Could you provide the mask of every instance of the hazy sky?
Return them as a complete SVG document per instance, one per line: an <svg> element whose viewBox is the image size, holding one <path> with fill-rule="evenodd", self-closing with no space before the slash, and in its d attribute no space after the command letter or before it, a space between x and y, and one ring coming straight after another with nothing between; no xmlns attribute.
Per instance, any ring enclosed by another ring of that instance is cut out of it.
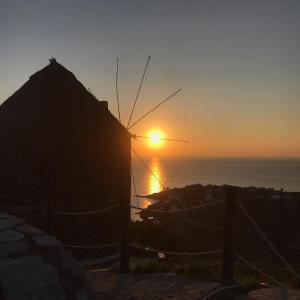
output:
<svg viewBox="0 0 300 300"><path fill-rule="evenodd" d="M210 156L300 156L300 1L276 1L252 0L162 1L122 1L106 0L64 1L0 0L0 103L24 83L31 74L45 66L52 55L75 74L79 80L92 89L99 99L108 99L110 108L115 112L114 77L114 60L118 57L136 57L150 55L156 60L150 63L145 85L133 119L137 118L179 86L184 92L132 131L138 134L146 134L150 128L160 128L168 137L187 138L192 141L187 145L169 143L159 151L163 154ZM136 92L139 77L143 69L146 58L133 59L121 59L120 64L120 92L122 117L125 119ZM139 151L150 152L148 148L139 143Z"/></svg>

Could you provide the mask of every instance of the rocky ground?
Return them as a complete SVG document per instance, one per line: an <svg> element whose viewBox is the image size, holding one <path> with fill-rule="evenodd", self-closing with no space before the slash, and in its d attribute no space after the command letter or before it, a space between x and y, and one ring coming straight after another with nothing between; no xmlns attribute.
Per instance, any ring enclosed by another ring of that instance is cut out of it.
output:
<svg viewBox="0 0 300 300"><path fill-rule="evenodd" d="M0 300L42 300L94 299L89 290L84 273L77 263L76 259L62 247L58 240L31 226L22 219L6 214L0 212Z"/></svg>
<svg viewBox="0 0 300 300"><path fill-rule="evenodd" d="M299 300L300 298L300 290L296 289L278 288L266 288L262 289L256 290L248 294L248 296L242 297L238 299L242 300Z"/></svg>
<svg viewBox="0 0 300 300"><path fill-rule="evenodd" d="M245 300L300 300L300 291L295 289L280 288L270 287L251 291L252 288L244 287L238 287L233 290L218 291L223 288L220 283L199 281L181 275L169 273L155 273L139 274L135 273L121 274L117 272L118 266L116 262L107 269L93 266L85 266L87 272L84 272L70 252L66 251L57 239L28 224L22 219L0 212L0 300L11 300L91 300L102 299L113 300L121 299L174 300L191 300L195 299L218 300L228 299Z"/></svg>
<svg viewBox="0 0 300 300"><path fill-rule="evenodd" d="M300 300L300 290L288 288L279 288L275 287L259 288L252 290L254 287L241 285L237 285L231 288L223 287L219 283L198 281L176 274L165 273L139 274L124 274L108 272L106 269L99 269L88 273L89 280L100 299L115 300L121 299L124 300L197 300L241 300Z"/></svg>
<svg viewBox="0 0 300 300"><path fill-rule="evenodd" d="M132 299L130 300L139 299L151 300L166 299L173 300L190 299L188 300L198 299L206 293L219 285L218 283L206 282L198 282L189 278L175 274L160 273L146 274L124 274L98 271L90 274L89 279L94 289L101 299L113 300L122 299Z"/></svg>

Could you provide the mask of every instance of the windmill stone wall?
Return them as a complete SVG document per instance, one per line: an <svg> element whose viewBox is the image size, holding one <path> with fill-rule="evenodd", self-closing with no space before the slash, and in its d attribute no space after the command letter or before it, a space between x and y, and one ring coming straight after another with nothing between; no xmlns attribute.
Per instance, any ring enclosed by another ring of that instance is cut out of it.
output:
<svg viewBox="0 0 300 300"><path fill-rule="evenodd" d="M15 205L39 205L51 202L56 209L66 211L83 211L103 208L118 202L120 198L130 194L130 134L109 111L106 105L99 101L91 94L85 88L74 75L55 60L51 60L49 65L31 76L29 80L0 106L0 177L2 193L11 194ZM59 227L70 228L68 235L77 230L89 230L84 228L82 219L61 219L57 221ZM107 222L103 222L108 228L102 228L104 232L112 227Z"/></svg>

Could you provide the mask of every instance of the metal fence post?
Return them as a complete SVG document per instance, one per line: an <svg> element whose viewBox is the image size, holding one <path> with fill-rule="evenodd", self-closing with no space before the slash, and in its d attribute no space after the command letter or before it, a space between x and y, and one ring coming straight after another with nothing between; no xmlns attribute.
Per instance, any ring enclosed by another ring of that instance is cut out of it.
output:
<svg viewBox="0 0 300 300"><path fill-rule="evenodd" d="M121 197L120 206L120 224L121 228L120 229L121 233L120 242L120 272L124 273L128 273L129 271L129 237L130 215L130 193L129 196L127 195Z"/></svg>
<svg viewBox="0 0 300 300"><path fill-rule="evenodd" d="M224 234L223 262L222 271L222 277L224 282L232 282L234 276L233 272L234 268L234 235L235 217L235 213L237 197L237 188L233 186L229 186L226 192L225 211Z"/></svg>
<svg viewBox="0 0 300 300"><path fill-rule="evenodd" d="M284 218L284 210L283 193L283 189L280 190L279 205L279 213L277 222L278 226L278 243L277 247L280 252L282 252L283 248L283 240Z"/></svg>

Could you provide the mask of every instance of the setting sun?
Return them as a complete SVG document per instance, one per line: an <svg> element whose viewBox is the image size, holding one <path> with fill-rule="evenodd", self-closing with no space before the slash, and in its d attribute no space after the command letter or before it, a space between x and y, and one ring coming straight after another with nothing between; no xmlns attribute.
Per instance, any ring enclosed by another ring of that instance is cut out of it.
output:
<svg viewBox="0 0 300 300"><path fill-rule="evenodd" d="M164 134L159 130L151 130L148 134L149 139L149 143L151 147L157 148L161 146L162 146L163 142Z"/></svg>

